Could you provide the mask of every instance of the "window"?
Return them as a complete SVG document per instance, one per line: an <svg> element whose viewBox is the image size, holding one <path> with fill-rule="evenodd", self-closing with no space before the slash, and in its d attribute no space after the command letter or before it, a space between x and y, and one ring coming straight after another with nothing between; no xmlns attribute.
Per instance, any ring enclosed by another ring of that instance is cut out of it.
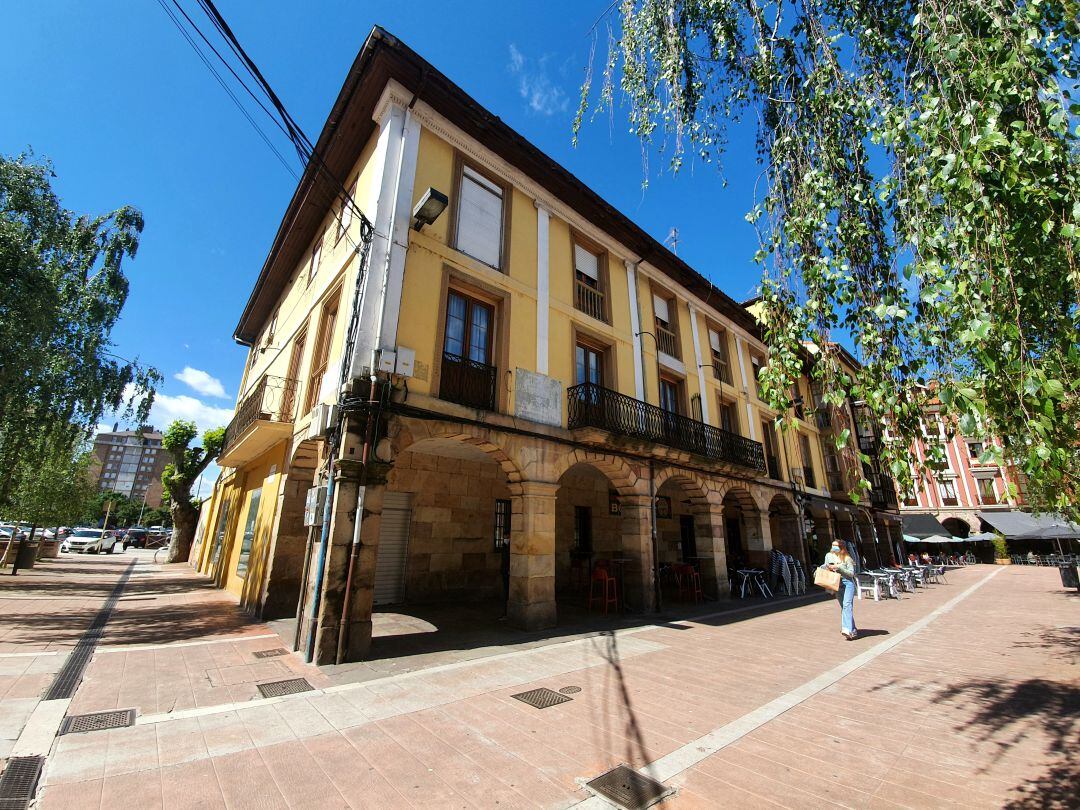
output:
<svg viewBox="0 0 1080 810"><path fill-rule="evenodd" d="M798 385L797 383L792 385L790 395L791 393L792 406L795 416L800 419L805 419L805 412L804 401Z"/></svg>
<svg viewBox="0 0 1080 810"><path fill-rule="evenodd" d="M455 242L458 250L494 268L501 268L504 207L504 189L468 166L464 166L461 177Z"/></svg>
<svg viewBox="0 0 1080 810"><path fill-rule="evenodd" d="M466 406L494 411L496 370L491 364L494 326L494 307L457 291L450 291L448 296L439 392L440 398Z"/></svg>
<svg viewBox="0 0 1080 810"><path fill-rule="evenodd" d="M674 308L674 301L664 296L654 293L653 300L656 341L659 351L676 358L680 357L677 339L672 318Z"/></svg>
<svg viewBox="0 0 1080 810"><path fill-rule="evenodd" d="M984 442L969 442L967 446L968 448L969 458L974 461L978 461L985 450Z"/></svg>
<svg viewBox="0 0 1080 810"><path fill-rule="evenodd" d="M592 521L591 506L574 506L574 551L583 552L592 552Z"/></svg>
<svg viewBox="0 0 1080 810"><path fill-rule="evenodd" d="M718 410L719 425L723 430L733 434L739 434L739 427L736 406L734 402L720 400Z"/></svg>
<svg viewBox="0 0 1080 810"><path fill-rule="evenodd" d="M578 343L575 349L575 378L577 384L589 383L600 386L604 386L603 363L603 352L588 344Z"/></svg>
<svg viewBox="0 0 1080 810"><path fill-rule="evenodd" d="M678 382L665 378L660 378L660 406L666 412L672 414L677 414L681 413L680 392L680 387Z"/></svg>
<svg viewBox="0 0 1080 810"><path fill-rule="evenodd" d="M309 376L307 382L306 400L304 413L309 412L318 403L321 392L323 378L327 371L330 347L333 339L340 293L335 293L322 309Z"/></svg>
<svg viewBox="0 0 1080 810"><path fill-rule="evenodd" d="M764 357L752 353L750 356L752 375L753 375L753 383L755 387L756 395L759 400L763 399L760 377L760 372L764 365Z"/></svg>
<svg viewBox="0 0 1080 810"><path fill-rule="evenodd" d="M828 487L830 491L844 491L843 478L839 458L830 440L824 440L821 445L823 460L827 481Z"/></svg>
<svg viewBox="0 0 1080 810"><path fill-rule="evenodd" d="M236 575L245 577L249 567L250 555L254 539L259 506L261 498L261 487L251 491L249 505L242 543L236 569Z"/></svg>
<svg viewBox="0 0 1080 810"><path fill-rule="evenodd" d="M275 309L272 315L269 323L267 329L264 342L264 346L270 346L273 342L276 331L278 315L278 309Z"/></svg>
<svg viewBox="0 0 1080 810"><path fill-rule="evenodd" d="M575 308L598 320L606 322L605 297L601 280L601 255L575 242L574 246Z"/></svg>
<svg viewBox="0 0 1080 810"><path fill-rule="evenodd" d="M776 442L774 432L774 428L768 420L762 420L761 425L762 429L763 443L769 477L775 480L783 480L776 448Z"/></svg>
<svg viewBox="0 0 1080 810"><path fill-rule="evenodd" d="M709 327L709 334L710 348L714 377L724 383L732 385L732 377L727 346L726 334L721 330Z"/></svg>
<svg viewBox="0 0 1080 810"><path fill-rule="evenodd" d="M995 479L991 477L989 478L976 478L980 502L984 505L996 505L998 501L995 485Z"/></svg>
<svg viewBox="0 0 1080 810"><path fill-rule="evenodd" d="M948 478L938 481L939 492L944 506L956 506L958 503L956 488L954 479Z"/></svg>
<svg viewBox="0 0 1080 810"><path fill-rule="evenodd" d="M358 185L358 179L352 186L349 192L349 198L343 202L338 222L338 226L336 236L336 241L340 241L343 235L347 233L351 225L353 216L353 206L351 203L356 200Z"/></svg>
<svg viewBox="0 0 1080 810"><path fill-rule="evenodd" d="M508 499L496 499L495 506L494 546L497 551L510 543L511 507L511 501Z"/></svg>
<svg viewBox="0 0 1080 810"><path fill-rule="evenodd" d="M285 389L282 404L281 419L291 420L293 415L301 363L306 345L307 331L305 327L294 339L285 384Z"/></svg>
<svg viewBox="0 0 1080 810"><path fill-rule="evenodd" d="M904 493L904 506L919 506L918 499L915 489L913 488Z"/></svg>
<svg viewBox="0 0 1080 810"><path fill-rule="evenodd" d="M805 486L812 488L816 488L816 481L813 466L811 448L808 435L799 435L800 451L803 469L803 475Z"/></svg>
<svg viewBox="0 0 1080 810"><path fill-rule="evenodd" d="M319 232L314 243L311 254L310 259L308 277L308 283L310 283L317 273L321 260L321 253L326 230L324 229Z"/></svg>

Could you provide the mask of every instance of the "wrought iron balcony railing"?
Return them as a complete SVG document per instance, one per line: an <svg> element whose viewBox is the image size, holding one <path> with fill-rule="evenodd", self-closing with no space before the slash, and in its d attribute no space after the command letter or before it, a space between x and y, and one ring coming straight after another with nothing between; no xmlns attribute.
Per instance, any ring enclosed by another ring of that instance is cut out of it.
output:
<svg viewBox="0 0 1080 810"><path fill-rule="evenodd" d="M803 466L802 468L803 478L805 485L810 488L816 488L816 479L813 467L811 466Z"/></svg>
<svg viewBox="0 0 1080 810"><path fill-rule="evenodd" d="M827 472L826 474L828 487L831 492L836 492L847 491L843 476L840 472Z"/></svg>
<svg viewBox="0 0 1080 810"><path fill-rule="evenodd" d="M731 371L729 363L714 356L712 363L714 377L724 383L729 385L733 384Z"/></svg>
<svg viewBox="0 0 1080 810"><path fill-rule="evenodd" d="M256 384L240 404L232 420L226 429L223 444L223 451L229 449L246 430L257 421L288 423L293 421L297 389L297 381L293 379L265 375Z"/></svg>
<svg viewBox="0 0 1080 810"><path fill-rule="evenodd" d="M575 278L575 307L580 311L600 321L606 321L603 292Z"/></svg>
<svg viewBox="0 0 1080 810"><path fill-rule="evenodd" d="M441 399L469 407L485 410L494 410L497 373L496 367L458 355L444 352L442 361L439 394Z"/></svg>
<svg viewBox="0 0 1080 810"><path fill-rule="evenodd" d="M738 435L674 413L592 383L583 383L567 389L570 428L595 427L617 434L645 440L700 455L712 460L726 462L765 472L765 459L762 444Z"/></svg>

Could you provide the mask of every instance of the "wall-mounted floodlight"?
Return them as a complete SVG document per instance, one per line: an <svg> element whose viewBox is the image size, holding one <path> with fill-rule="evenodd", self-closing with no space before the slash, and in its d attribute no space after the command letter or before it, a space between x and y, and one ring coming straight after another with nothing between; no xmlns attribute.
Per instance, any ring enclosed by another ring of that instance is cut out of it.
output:
<svg viewBox="0 0 1080 810"><path fill-rule="evenodd" d="M423 225L429 225L436 221L446 208L448 204L448 199L446 195L434 189L429 187L413 210L413 229L419 231Z"/></svg>

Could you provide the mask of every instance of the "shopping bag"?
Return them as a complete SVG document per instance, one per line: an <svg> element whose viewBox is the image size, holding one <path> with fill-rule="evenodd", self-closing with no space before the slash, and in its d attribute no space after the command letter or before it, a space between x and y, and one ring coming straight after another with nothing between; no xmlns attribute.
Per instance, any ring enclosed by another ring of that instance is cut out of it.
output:
<svg viewBox="0 0 1080 810"><path fill-rule="evenodd" d="M837 572L829 570L822 565L816 569L814 577L814 584L830 592L835 593L839 589L841 581L841 575Z"/></svg>

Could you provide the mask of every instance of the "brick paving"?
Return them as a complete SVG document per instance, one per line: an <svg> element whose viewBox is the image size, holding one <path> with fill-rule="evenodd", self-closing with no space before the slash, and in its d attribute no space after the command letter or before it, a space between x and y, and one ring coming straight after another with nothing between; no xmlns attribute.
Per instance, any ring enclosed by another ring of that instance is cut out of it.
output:
<svg viewBox="0 0 1080 810"><path fill-rule="evenodd" d="M509 645L472 660L447 655L428 668L347 682L304 664L296 655L256 660L252 652L283 646L265 625L249 622L229 598L183 567L152 565L143 557L68 712L137 707L140 717L133 728L58 737L47 763L38 805L44 808L173 807L567 807L581 802L600 807L582 783L619 764L666 771L664 782L678 790L661 807L1077 807L1075 750L1080 739L1080 597L1062 590L1055 569L979 566L949 573L949 582L901 600L857 603L857 620L866 635L853 643L841 638L836 604L820 601L752 617L718 614L621 628L601 635L573 635L541 645ZM70 648L118 578L126 557L70 561L0 586L0 739L18 732L17 700L35 702L64 655L9 657L16 652L51 653ZM706 735L743 728L752 714L876 647L880 652L771 715L717 750L704 748ZM570 702L539 711L511 697L522 690L581 686ZM257 695L256 682L302 675L317 688L310 693L268 700ZM932 614L929 622L886 650L892 639ZM40 628L58 628L54 639Z"/></svg>

